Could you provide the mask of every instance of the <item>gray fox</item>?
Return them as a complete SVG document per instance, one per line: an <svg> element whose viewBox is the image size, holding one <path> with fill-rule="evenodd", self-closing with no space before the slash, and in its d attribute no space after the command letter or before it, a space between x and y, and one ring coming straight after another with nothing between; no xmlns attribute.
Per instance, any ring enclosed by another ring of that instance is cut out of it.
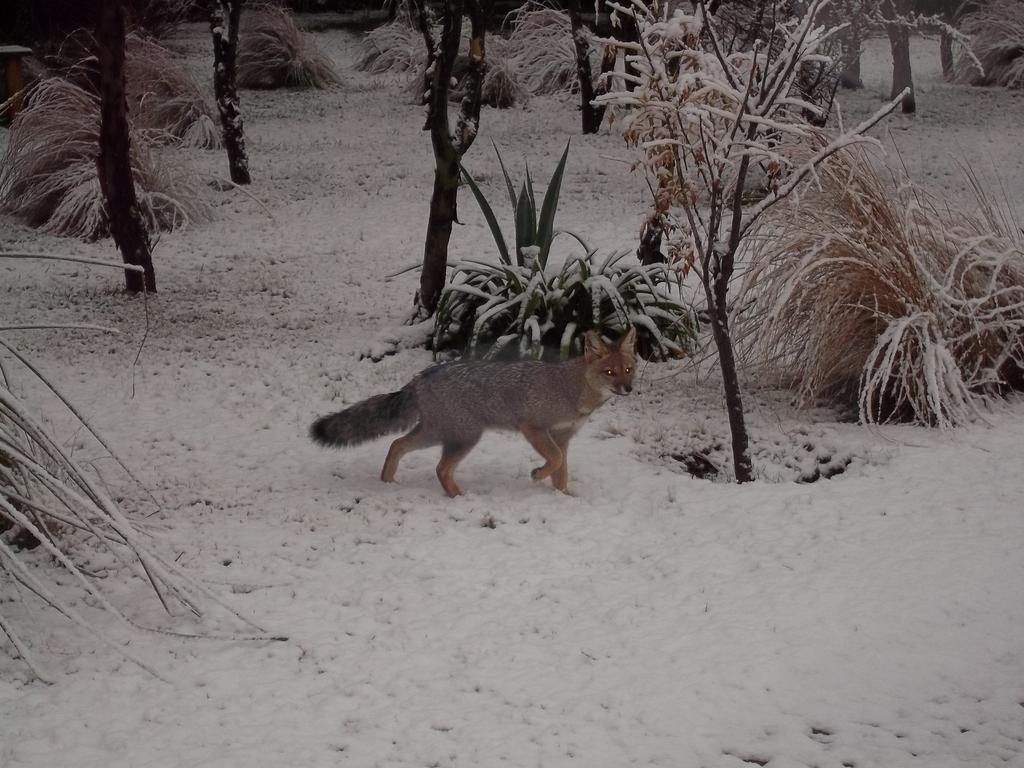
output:
<svg viewBox="0 0 1024 768"><path fill-rule="evenodd" d="M411 431L391 443L381 474L382 481L393 482L401 459L407 452L441 444L442 455L436 471L443 488L451 498L463 493L453 476L456 468L488 429L520 431L546 462L530 473L535 482L550 477L555 488L565 492L568 482L567 451L569 441L592 413L613 394L624 395L631 392L634 374L636 331L632 327L616 344L607 344L593 331L585 335L583 356L561 362L522 361L512 362L458 362L436 365L421 372L399 391L371 397L340 412L317 419L309 428L312 440L324 446L351 446L412 427Z"/></svg>

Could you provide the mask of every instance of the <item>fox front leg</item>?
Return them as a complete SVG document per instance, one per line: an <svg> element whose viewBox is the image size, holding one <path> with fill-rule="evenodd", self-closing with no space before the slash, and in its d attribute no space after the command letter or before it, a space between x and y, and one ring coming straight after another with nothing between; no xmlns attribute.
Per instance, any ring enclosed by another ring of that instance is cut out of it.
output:
<svg viewBox="0 0 1024 768"><path fill-rule="evenodd" d="M545 465L531 470L531 476L534 481L540 481L554 474L563 464L563 453L552 437L546 430L525 426L520 430L529 443L545 460Z"/></svg>

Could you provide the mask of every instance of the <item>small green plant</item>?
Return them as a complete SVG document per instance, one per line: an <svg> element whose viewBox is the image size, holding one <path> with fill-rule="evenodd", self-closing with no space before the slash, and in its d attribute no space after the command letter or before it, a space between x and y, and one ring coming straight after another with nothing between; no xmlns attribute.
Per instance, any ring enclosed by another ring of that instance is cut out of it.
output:
<svg viewBox="0 0 1024 768"><path fill-rule="evenodd" d="M665 264L642 265L625 262L628 252L615 252L601 258L590 248L584 256L568 258L558 271L547 268L552 241L560 232L553 225L568 152L568 143L553 174L538 212L530 169L518 195L499 152L498 157L514 213L515 249L511 252L492 208L475 181L463 168L463 174L492 232L498 252L499 264L470 260L455 263L438 308L433 339L433 350L460 349L474 356L491 358L517 347L520 355L540 357L557 350L562 359L582 350L582 335L591 330L607 336L618 336L634 325L638 331L638 348L644 357L657 360L686 355L694 338L696 324L692 310L671 294L672 274Z"/></svg>

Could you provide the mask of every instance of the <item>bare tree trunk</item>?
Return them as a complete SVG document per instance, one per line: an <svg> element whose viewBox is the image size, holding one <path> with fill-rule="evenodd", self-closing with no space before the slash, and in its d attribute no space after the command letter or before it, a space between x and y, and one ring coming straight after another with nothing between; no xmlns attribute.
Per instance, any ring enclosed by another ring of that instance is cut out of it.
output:
<svg viewBox="0 0 1024 768"><path fill-rule="evenodd" d="M210 27L213 40L214 58L214 90L222 127L223 140L228 157L231 180L237 184L250 184L251 180L243 133L243 123L236 83L236 65L241 7L244 0L207 0Z"/></svg>
<svg viewBox="0 0 1024 768"><path fill-rule="evenodd" d="M741 160L734 189L729 198L723 198L720 188L712 191L708 232L718 234L720 225L728 217L730 228L727 242L719 242L717 237L709 236L706 253L702 257L701 281L705 291L713 337L717 350L730 429L734 471L737 482L741 483L753 481L752 463L736 359L729 326L728 288L735 270L736 254L742 240L743 195L750 164L750 155ZM746 130L747 141L753 140L757 128L753 125Z"/></svg>
<svg viewBox="0 0 1024 768"><path fill-rule="evenodd" d="M574 45L581 106L582 130L584 134L597 133L603 121L605 109L603 106L596 106L592 103L595 96L595 91L590 63L590 50L585 31L580 18L579 0L566 0L566 8L570 21ZM602 62L602 73L607 59L607 50ZM615 67L612 59L611 67Z"/></svg>
<svg viewBox="0 0 1024 768"><path fill-rule="evenodd" d="M861 17L855 16L844 39L844 56L847 64L840 76L840 84L844 87L851 89L862 89L864 86L861 73L861 56L864 38L864 22Z"/></svg>
<svg viewBox="0 0 1024 768"><path fill-rule="evenodd" d="M738 483L749 482L753 480L752 462L749 447L749 436L745 422L745 415L735 356L728 322L727 289L725 281L720 274L710 287L709 293L715 294L714 304L709 303L709 313L713 336L717 349L730 428L734 470Z"/></svg>
<svg viewBox="0 0 1024 768"><path fill-rule="evenodd" d="M411 322L422 321L433 315L437 308L447 275L448 248L453 223L457 221L457 199L461 157L473 143L478 132L483 79L486 71L485 44L487 10L480 0L445 0L440 46L434 40L431 13L425 1L417 5L418 22L429 54L428 67L432 73L427 120L424 129L430 131L435 164L435 173L419 288L416 294ZM464 92L455 134L451 132L448 111L448 95L452 72L459 47L464 9L469 11L471 26L469 68L464 80Z"/></svg>
<svg viewBox="0 0 1024 768"><path fill-rule="evenodd" d="M943 30L940 34L940 59L943 77L944 79L948 80L952 79L954 61L952 43L952 37L947 31Z"/></svg>
<svg viewBox="0 0 1024 768"><path fill-rule="evenodd" d="M886 31L890 41L893 61L893 78L890 98L894 99L906 88L909 92L902 102L902 112L913 114L916 110L916 101L912 75L910 55L910 31L906 23L902 23L910 12L907 0L888 0L883 5L886 18L893 21L886 24Z"/></svg>
<svg viewBox="0 0 1024 768"><path fill-rule="evenodd" d="M121 0L103 0L98 11L95 29L101 100L101 119L97 162L100 185L104 196L112 236L125 263L143 267L142 275L134 271L125 271L126 289L130 292L157 291L149 236L137 199L130 161L131 149L124 76L126 47L125 11Z"/></svg>

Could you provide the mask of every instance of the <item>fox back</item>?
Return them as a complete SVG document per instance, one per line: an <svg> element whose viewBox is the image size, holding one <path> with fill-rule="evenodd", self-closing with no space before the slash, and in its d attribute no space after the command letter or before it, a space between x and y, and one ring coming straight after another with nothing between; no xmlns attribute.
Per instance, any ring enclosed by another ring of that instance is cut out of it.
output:
<svg viewBox="0 0 1024 768"><path fill-rule="evenodd" d="M489 429L515 430L527 426L546 430L575 431L592 412L614 394L624 395L632 391L635 357L631 343L609 347L596 338L589 340L583 356L559 363L533 361L452 363L428 369L410 382L424 431L439 438L471 437Z"/></svg>

